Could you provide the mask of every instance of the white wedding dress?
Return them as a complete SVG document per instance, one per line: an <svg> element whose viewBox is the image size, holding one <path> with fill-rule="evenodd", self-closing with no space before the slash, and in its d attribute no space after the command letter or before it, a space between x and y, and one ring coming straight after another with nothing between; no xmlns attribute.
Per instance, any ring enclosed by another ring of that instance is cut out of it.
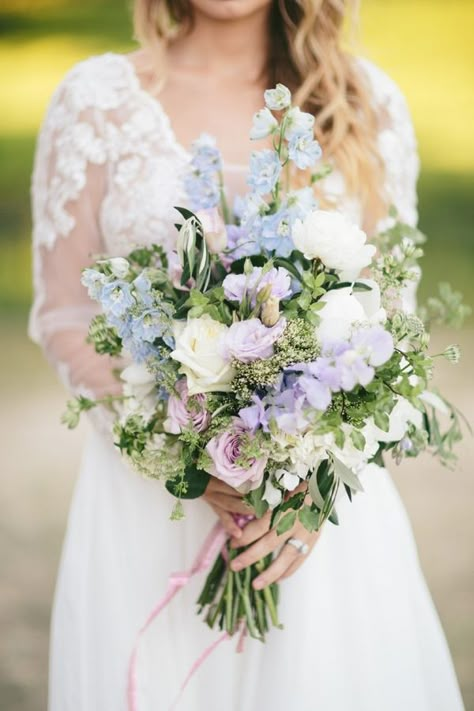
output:
<svg viewBox="0 0 474 711"><path fill-rule="evenodd" d="M374 466L364 477L365 493L339 506L340 527L326 525L318 545L298 572L281 584L280 615L286 629L272 631L266 645L249 640L242 654L235 654L235 642L224 642L195 674L177 707L180 711L458 711L463 707L446 642L420 570L410 524L388 473ZM124 254L135 244L161 243L170 251L175 241L173 205L185 203L179 178L190 155L178 143L160 103L142 89L132 65L124 55L108 54L85 61L73 68L55 94L39 137L33 184L36 299L29 324L32 335L73 391L100 394L116 387L104 357L95 355L84 341L93 308L80 284L80 271L96 253ZM51 639L49 711L124 711L126 707L127 668L137 632L166 588L169 574L189 567L216 517L203 501L188 502L183 522L170 522L171 498L158 482L142 479L121 461L102 418L93 419L71 509L54 604ZM148 630L140 645L137 666L139 711L168 710L191 664L216 637L195 614L195 599L204 579L202 575L180 593ZM387 189L403 220L415 223L418 162L414 134L404 100L392 81L370 63L360 60L360 71L366 73L372 87L373 100L382 118L378 147L386 163ZM326 180L325 190L339 200L339 207L360 221L360 205L344 195L344 181L337 172ZM244 189L245 175L238 166L227 165L225 173L232 190Z"/></svg>

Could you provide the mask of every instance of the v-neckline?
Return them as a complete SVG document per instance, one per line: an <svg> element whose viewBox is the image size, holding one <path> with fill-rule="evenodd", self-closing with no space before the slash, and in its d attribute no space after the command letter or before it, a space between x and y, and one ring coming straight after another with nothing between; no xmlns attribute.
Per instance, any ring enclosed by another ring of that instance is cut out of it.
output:
<svg viewBox="0 0 474 711"><path fill-rule="evenodd" d="M121 61L126 69L130 81L133 87L134 91L138 94L158 111L163 121L170 142L184 159L190 161L192 157L191 152L179 141L175 132L169 115L164 108L162 102L155 96L146 90L141 83L135 67L133 63L126 55L117 53L109 53L109 55ZM224 170L228 170L232 172L248 171L248 165L229 161L222 158Z"/></svg>

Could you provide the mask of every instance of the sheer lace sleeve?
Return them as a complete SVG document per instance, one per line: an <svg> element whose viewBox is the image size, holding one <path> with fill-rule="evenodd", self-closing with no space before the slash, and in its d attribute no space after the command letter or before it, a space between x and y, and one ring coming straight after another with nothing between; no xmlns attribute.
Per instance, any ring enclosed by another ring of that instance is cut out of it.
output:
<svg viewBox="0 0 474 711"><path fill-rule="evenodd" d="M73 70L54 95L38 138L32 186L33 225L34 299L29 328L32 339L40 344L63 381L73 392L97 396L117 391L118 385L111 372L112 362L105 357L97 355L91 346L85 343L89 322L96 311L80 281L81 271L90 262L93 255L103 252L99 222L100 207L106 185L107 155L101 112L84 99Z"/></svg>
<svg viewBox="0 0 474 711"><path fill-rule="evenodd" d="M397 209L399 219L415 228L418 222L417 199L417 183L420 165L414 128L405 98L393 80L376 66L366 60L360 60L369 82L376 109L380 117L380 130L378 138L378 147L385 166L385 193L389 203ZM418 278L406 287L402 296L405 310L416 311L416 292L422 272L418 272ZM387 220L383 220L377 225L378 231L387 226Z"/></svg>
<svg viewBox="0 0 474 711"><path fill-rule="evenodd" d="M419 161L416 138L412 121L405 98L394 81L378 67L366 60L359 60L368 79L374 103L380 119L380 130L378 138L379 150L385 164L385 191L389 202L396 207L401 220L416 227L418 217L416 188L419 171Z"/></svg>

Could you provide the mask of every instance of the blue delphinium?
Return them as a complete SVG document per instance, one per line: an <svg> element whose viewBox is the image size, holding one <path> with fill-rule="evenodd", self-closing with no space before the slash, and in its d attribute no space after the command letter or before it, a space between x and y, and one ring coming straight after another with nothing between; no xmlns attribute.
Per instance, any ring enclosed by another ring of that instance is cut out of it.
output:
<svg viewBox="0 0 474 711"><path fill-rule="evenodd" d="M265 150L253 152L250 159L250 173L247 180L248 185L259 195L267 194L273 190L280 176L281 168L280 160L278 155L274 150L266 149Z"/></svg>
<svg viewBox="0 0 474 711"><path fill-rule="evenodd" d="M184 178L184 186L188 196L191 209L195 211L214 207L218 205L220 200L220 174L222 170L222 159L214 138L203 133L192 145L192 157L188 174Z"/></svg>
<svg viewBox="0 0 474 711"><path fill-rule="evenodd" d="M258 237L260 245L263 251L267 253L273 253L278 256L283 257L288 257L294 248L291 236L291 216L286 207L276 213L262 217L258 226Z"/></svg>
<svg viewBox="0 0 474 711"><path fill-rule="evenodd" d="M128 282L120 280L114 280L104 285L100 294L100 302L105 313L117 318L123 317L127 311L134 305L135 301L134 297L132 293L131 286Z"/></svg>
<svg viewBox="0 0 474 711"><path fill-rule="evenodd" d="M300 169L307 169L313 167L317 161L322 157L322 150L320 144L315 140L312 132L306 132L304 133L295 133L290 139L288 143L288 153L289 157L296 165Z"/></svg>

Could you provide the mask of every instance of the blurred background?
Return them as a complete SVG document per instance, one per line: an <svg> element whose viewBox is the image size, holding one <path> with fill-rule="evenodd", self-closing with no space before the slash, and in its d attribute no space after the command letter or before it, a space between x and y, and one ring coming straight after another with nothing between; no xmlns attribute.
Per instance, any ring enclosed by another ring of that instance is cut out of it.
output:
<svg viewBox="0 0 474 711"><path fill-rule="evenodd" d="M1 330L0 371L2 454L2 495L0 499L0 557L3 577L0 589L0 623L3 631L0 652L0 708L10 711L33 711L46 708L48 624L55 577L84 432L68 433L58 422L66 397L38 351L26 338L26 319L31 296L29 186L35 136L51 93L66 71L78 60L102 51L127 51L133 48L128 3L120 0L0 0L0 163L0 324ZM399 84L409 100L417 132L423 167L419 185L420 224L428 236L420 301L435 290L438 281L445 279L464 292L467 302L474 305L474 2L468 0L363 0L359 43L364 54L381 65ZM447 634L468 711L474 711L474 595L473 438L468 434L459 449L460 461L455 471L444 470L425 457L394 470L394 475L412 519L424 570ZM472 317L460 333L435 332L433 342L434 353L452 341L460 343L465 357L457 368L443 362L437 379L447 395L474 422L472 362L474 337Z"/></svg>

